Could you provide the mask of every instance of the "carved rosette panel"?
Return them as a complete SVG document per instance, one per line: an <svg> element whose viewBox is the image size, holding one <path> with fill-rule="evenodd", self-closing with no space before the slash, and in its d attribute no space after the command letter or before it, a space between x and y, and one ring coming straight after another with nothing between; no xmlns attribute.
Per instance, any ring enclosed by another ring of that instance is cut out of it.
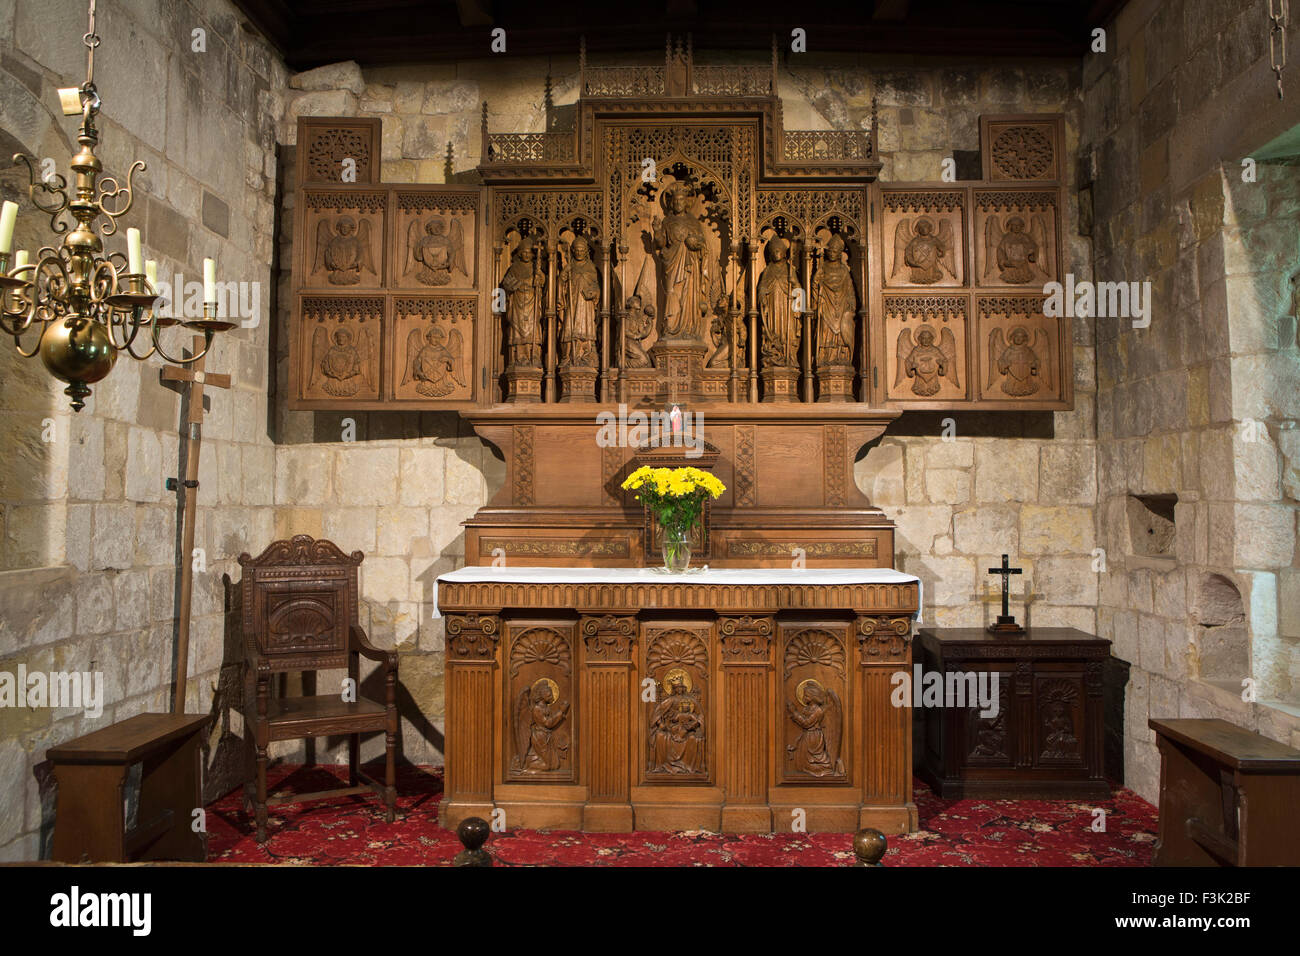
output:
<svg viewBox="0 0 1300 956"><path fill-rule="evenodd" d="M301 211L303 226L300 236L302 288L335 291L358 289L381 289L385 280L384 238L386 231L387 193L382 190L364 190L311 188L303 190Z"/></svg>
<svg viewBox="0 0 1300 956"><path fill-rule="evenodd" d="M781 626L783 697L783 778L788 781L842 781L848 774L848 741L846 653L847 628L840 623L814 627L786 625Z"/></svg>
<svg viewBox="0 0 1300 956"><path fill-rule="evenodd" d="M1060 144L1061 127L1058 119L1050 117L982 117L985 160L985 178L991 182L1060 180Z"/></svg>
<svg viewBox="0 0 1300 956"><path fill-rule="evenodd" d="M719 639L723 666L734 664L766 664L769 660L769 650L773 619L765 617L745 616L737 617L720 617L718 624Z"/></svg>
<svg viewBox="0 0 1300 956"><path fill-rule="evenodd" d="M478 238L478 191L431 186L395 190L394 197L391 261L393 265L391 287L395 289L436 291L453 290L472 290L477 286L476 273Z"/></svg>
<svg viewBox="0 0 1300 956"><path fill-rule="evenodd" d="M381 396L381 359L385 345L385 299L381 296L341 296L305 295L299 297L298 347L300 392L305 400L343 399L376 400Z"/></svg>
<svg viewBox="0 0 1300 956"><path fill-rule="evenodd" d="M974 194L975 259L974 264L975 284L984 287L1010 286L1041 290L1045 283L1059 280L1057 188L1047 187L1039 189L1018 189L976 190Z"/></svg>
<svg viewBox="0 0 1300 956"><path fill-rule="evenodd" d="M966 283L965 216L966 190L883 189L882 194L882 273L886 288L923 288L960 287Z"/></svg>
<svg viewBox="0 0 1300 956"><path fill-rule="evenodd" d="M396 296L393 301L394 358L391 367L394 371L393 395L396 399L466 401L473 398L475 327L477 300L474 296L408 296Z"/></svg>
<svg viewBox="0 0 1300 956"><path fill-rule="evenodd" d="M574 628L573 624L512 622L509 627L510 641L505 702L507 709L505 725L508 729L506 772L508 778L555 781L573 779L573 730L577 725L573 689L573 652Z"/></svg>
<svg viewBox="0 0 1300 956"><path fill-rule="evenodd" d="M864 616L858 618L857 625L859 647L863 664L882 662L905 657L908 643L912 633L912 619L909 615L904 617L882 616Z"/></svg>
<svg viewBox="0 0 1300 956"><path fill-rule="evenodd" d="M491 615L447 615L445 622L445 637L448 659L469 662L481 662L493 659L499 637L500 619Z"/></svg>
<svg viewBox="0 0 1300 956"><path fill-rule="evenodd" d="M884 365L886 394L892 402L964 400L969 395L967 297L962 295L905 296L891 295L884 298L884 322L886 349Z"/></svg>
<svg viewBox="0 0 1300 956"><path fill-rule="evenodd" d="M1079 678L1060 678L1037 674L1034 703L1036 714L1036 764L1082 764L1084 759L1081 742L1083 725L1083 689Z"/></svg>
<svg viewBox="0 0 1300 956"><path fill-rule="evenodd" d="M591 663L630 663L632 650L635 643L637 625L634 617L619 615L604 615L580 618L579 626L586 649L586 660Z"/></svg>
<svg viewBox="0 0 1300 956"><path fill-rule="evenodd" d="M1042 401L1058 400L1062 396L1060 322L1043 314L1044 298L1040 295L1023 296L977 296L976 347L976 368L980 378L978 396L987 400L1009 401L1013 400Z"/></svg>
<svg viewBox="0 0 1300 956"><path fill-rule="evenodd" d="M644 704L645 780L702 781L709 778L709 646L711 627L700 624L669 624L643 625L646 658L644 674L654 681L655 699Z"/></svg>
<svg viewBox="0 0 1300 956"><path fill-rule="evenodd" d="M380 124L378 120L351 120L343 118L320 119L304 117L299 120L297 147L303 157L299 165L302 183L340 184L345 182L370 183L378 181L379 145Z"/></svg>

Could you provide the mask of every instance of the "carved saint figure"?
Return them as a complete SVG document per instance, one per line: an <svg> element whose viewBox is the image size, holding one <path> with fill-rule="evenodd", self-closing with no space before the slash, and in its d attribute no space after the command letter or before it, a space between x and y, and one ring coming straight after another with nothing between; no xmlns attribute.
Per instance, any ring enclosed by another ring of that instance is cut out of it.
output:
<svg viewBox="0 0 1300 956"><path fill-rule="evenodd" d="M520 692L514 708L514 734L515 752L511 764L513 771L551 771L560 768L567 754L569 744L568 735L560 725L565 721L569 708L568 701L557 699L559 689L551 679L543 677L534 682L532 686Z"/></svg>
<svg viewBox="0 0 1300 956"><path fill-rule="evenodd" d="M796 701L787 701L787 710L791 720L801 729L797 741L787 747L797 771L814 776L844 775L844 766L840 754L840 744L842 732L842 703L834 690L826 687L816 680L810 679L801 683L796 690Z"/></svg>
<svg viewBox="0 0 1300 956"><path fill-rule="evenodd" d="M448 285L452 280L453 272L458 272L468 278L464 247L463 227L457 218L451 219L449 236L447 223L441 216L433 216L422 224L418 218L411 221L407 228L407 255L405 259L404 275L409 275L414 269L417 280L426 285L435 286ZM420 235L422 227L425 235Z"/></svg>
<svg viewBox="0 0 1300 956"><path fill-rule="evenodd" d="M1046 369L1042 367L1037 349L1048 345L1046 332L1041 329L1036 330L1033 347L1029 346L1030 332L1023 326L1017 325L1008 330L1006 342L1001 327L996 327L991 331L989 351L990 363L989 376L990 382L995 376L995 372L1003 377L1001 388L1009 396L1020 397L1036 394L1041 385L1050 388Z"/></svg>
<svg viewBox="0 0 1300 956"><path fill-rule="evenodd" d="M917 330L914 344L910 329L904 328L898 338L896 352L897 364L894 388L901 386L905 377L913 379L911 390L914 394L923 397L933 396L939 391L945 378L956 388L961 388L957 368L957 348L955 338L950 328L944 328L937 346L935 329L923 323Z"/></svg>
<svg viewBox="0 0 1300 956"><path fill-rule="evenodd" d="M326 269L328 282L337 285L355 285L361 283L363 271L377 275L373 262L370 223L363 218L359 224L354 217L346 214L337 217L331 222L328 216L321 219L316 228L316 248L312 273Z"/></svg>
<svg viewBox="0 0 1300 956"><path fill-rule="evenodd" d="M352 396L363 386L372 388L369 376L373 346L369 330L362 329L356 343L352 331L344 327L337 328L331 336L323 326L318 326L313 334L312 357L308 384L309 388L319 381L325 392L336 397Z"/></svg>
<svg viewBox="0 0 1300 956"><path fill-rule="evenodd" d="M546 279L533 260L533 244L531 238L523 238L512 252L512 262L502 279L501 286L507 296L506 319L508 330L509 363L513 366L540 368L541 358L541 324L542 292Z"/></svg>
<svg viewBox="0 0 1300 956"><path fill-rule="evenodd" d="M906 275L907 281L919 284L934 284L949 278L956 278L955 245L951 221L947 219L940 220L937 231L934 221L925 215L916 220L914 229L910 218L900 218L896 228L894 242L894 256L891 281Z"/></svg>
<svg viewBox="0 0 1300 956"><path fill-rule="evenodd" d="M729 314L715 315L710 324L710 334L716 350L707 363L708 368L730 368L732 347L731 332L733 322L735 327L737 355L737 364L742 367L746 366L748 353L747 349L748 329L743 319L743 312L738 311Z"/></svg>
<svg viewBox="0 0 1300 956"><path fill-rule="evenodd" d="M849 365L851 361L857 301L849 267L843 260L845 247L843 238L834 234L826 244L820 265L813 277L811 295L817 319L817 366Z"/></svg>
<svg viewBox="0 0 1300 956"><path fill-rule="evenodd" d="M654 302L655 290L652 260L648 257L643 260L639 277L633 293L627 300L623 318L624 326L624 366L631 368L648 368L653 365L643 344L654 328L655 310Z"/></svg>
<svg viewBox="0 0 1300 956"><path fill-rule="evenodd" d="M670 187L665 194L665 204L670 212L665 219L655 218L654 233L663 270L664 304L662 326L664 338L703 340L704 318L710 306L709 298L710 278L707 260L707 241L704 228L699 219L688 213L691 196L690 186L679 182Z"/></svg>
<svg viewBox="0 0 1300 956"><path fill-rule="evenodd" d="M652 714L649 730L649 768L651 772L672 773L698 773L704 770L704 721L698 693L690 690L690 679L685 670L674 667L665 674L663 682L663 693Z"/></svg>
<svg viewBox="0 0 1300 956"><path fill-rule="evenodd" d="M785 368L798 368L798 358L799 330L798 317L794 310L793 293L796 289L802 291L797 274L789 259L789 243L781 237L773 237L765 247L766 265L759 279L757 290L763 337L761 346L764 359L770 365Z"/></svg>
<svg viewBox="0 0 1300 956"><path fill-rule="evenodd" d="M600 290L599 277L595 266L590 257L590 244L584 236L575 236L570 246L570 260L563 269L558 280L558 304L560 327L560 361L566 365L595 366L596 313Z"/></svg>
<svg viewBox="0 0 1300 956"><path fill-rule="evenodd" d="M1044 721L1044 728L1047 732L1045 742L1046 746L1044 757L1072 757L1078 753L1078 740L1074 733L1074 727L1069 705L1064 699L1049 699L1047 703L1047 711Z"/></svg>
<svg viewBox="0 0 1300 956"><path fill-rule="evenodd" d="M407 337L407 361L401 385L407 385L414 380L417 393L431 397L440 397L451 393L456 387L465 385L461 371L464 346L462 332L454 327L447 331L437 324L432 324L425 330L413 329Z"/></svg>
<svg viewBox="0 0 1300 956"><path fill-rule="evenodd" d="M995 271L1002 281L1011 284L1023 284L1051 278L1054 271L1050 264L1050 246L1047 240L1047 227L1042 216L1032 216L1027 230L1025 218L1019 215L1012 215L1007 218L1005 232L997 215L990 215L985 223L985 281L991 280Z"/></svg>

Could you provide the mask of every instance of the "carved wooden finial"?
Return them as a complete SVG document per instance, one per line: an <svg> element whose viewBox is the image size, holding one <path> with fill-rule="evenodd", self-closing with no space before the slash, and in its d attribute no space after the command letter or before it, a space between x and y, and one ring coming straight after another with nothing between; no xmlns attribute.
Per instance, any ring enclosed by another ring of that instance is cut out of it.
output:
<svg viewBox="0 0 1300 956"><path fill-rule="evenodd" d="M548 70L545 80L544 91L544 108L548 116L553 108L553 88L552 77Z"/></svg>
<svg viewBox="0 0 1300 956"><path fill-rule="evenodd" d="M457 835L464 848L453 860L453 866L492 866L494 862L492 857L483 847L491 832L488 822L479 817L468 817L460 823L457 829Z"/></svg>
<svg viewBox="0 0 1300 956"><path fill-rule="evenodd" d="M883 867L881 861L887 849L887 839L881 831L873 828L861 828L854 836L853 848L857 861L854 865L860 867Z"/></svg>
<svg viewBox="0 0 1300 956"><path fill-rule="evenodd" d="M775 31L771 36L771 64L772 70L771 85L771 91L774 96L777 92L778 88L778 48L777 37Z"/></svg>
<svg viewBox="0 0 1300 956"><path fill-rule="evenodd" d="M873 95L871 106L871 122L869 152L869 158L874 158L877 151L878 133L877 122L878 124L877 103L877 98Z"/></svg>
<svg viewBox="0 0 1300 956"><path fill-rule="evenodd" d="M579 72L585 71L586 63L586 50L585 35L580 36L579 51Z"/></svg>
<svg viewBox="0 0 1300 956"><path fill-rule="evenodd" d="M482 103L481 125L482 131L486 134L488 127L488 103L485 99Z"/></svg>
<svg viewBox="0 0 1300 956"><path fill-rule="evenodd" d="M454 148L453 143L449 141L446 148L446 155L444 163L444 182L450 182L454 173Z"/></svg>

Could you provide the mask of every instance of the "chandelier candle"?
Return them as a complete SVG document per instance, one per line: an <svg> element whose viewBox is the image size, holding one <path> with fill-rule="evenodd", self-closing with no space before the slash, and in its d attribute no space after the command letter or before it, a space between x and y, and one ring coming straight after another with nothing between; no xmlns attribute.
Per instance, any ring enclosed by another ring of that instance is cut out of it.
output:
<svg viewBox="0 0 1300 956"><path fill-rule="evenodd" d="M211 258L205 258L203 262L204 278L204 300L205 304L215 304L217 301L216 290L216 281L215 260Z"/></svg>
<svg viewBox="0 0 1300 956"><path fill-rule="evenodd" d="M0 255L8 254L12 247L13 237L18 207L16 203L6 200L0 208Z"/></svg>
<svg viewBox="0 0 1300 956"><path fill-rule="evenodd" d="M128 256L128 268L131 275L140 275L142 271L141 233L138 228L131 227L127 229Z"/></svg>

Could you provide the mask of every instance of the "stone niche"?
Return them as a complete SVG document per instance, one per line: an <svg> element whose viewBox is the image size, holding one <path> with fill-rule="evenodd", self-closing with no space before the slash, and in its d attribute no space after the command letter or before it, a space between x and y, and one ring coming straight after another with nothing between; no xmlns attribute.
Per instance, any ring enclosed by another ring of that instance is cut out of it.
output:
<svg viewBox="0 0 1300 956"><path fill-rule="evenodd" d="M1204 573L1199 579L1191 612L1196 628L1196 639L1199 677L1204 680L1236 682L1250 673L1249 636L1247 629L1243 598L1236 584L1219 573Z"/></svg>
<svg viewBox="0 0 1300 956"><path fill-rule="evenodd" d="M1150 495L1129 495L1126 506L1131 552L1135 556L1162 558L1173 558L1175 554L1175 509L1178 499L1176 494L1154 494Z"/></svg>

